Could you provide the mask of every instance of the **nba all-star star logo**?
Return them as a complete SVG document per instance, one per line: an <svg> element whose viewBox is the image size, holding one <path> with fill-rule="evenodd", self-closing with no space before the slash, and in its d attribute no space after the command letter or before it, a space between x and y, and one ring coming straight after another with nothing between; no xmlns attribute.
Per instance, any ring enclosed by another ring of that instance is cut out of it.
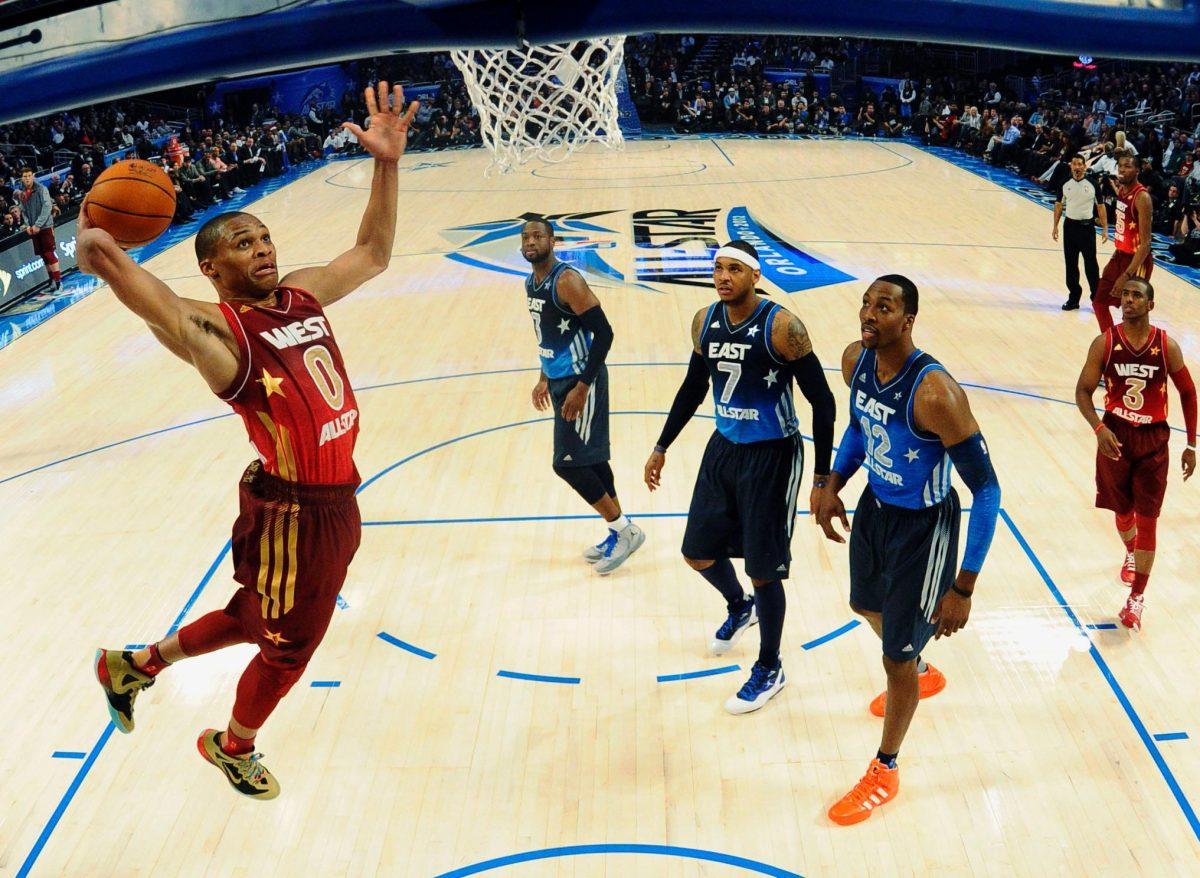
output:
<svg viewBox="0 0 1200 878"><path fill-rule="evenodd" d="M520 235L525 223L534 220L544 220L551 223L555 230L557 258L587 275L624 282L624 275L603 255L617 246L617 230L592 221L618 212L613 210L592 211L546 215L531 211L513 217L454 227L443 231L442 235L457 248L446 257L457 262L503 274L526 277L531 269L520 253Z"/></svg>
<svg viewBox="0 0 1200 878"><path fill-rule="evenodd" d="M269 641L277 647L284 643L288 643L292 642L283 637L281 633L273 632L266 630L264 632L264 638Z"/></svg>

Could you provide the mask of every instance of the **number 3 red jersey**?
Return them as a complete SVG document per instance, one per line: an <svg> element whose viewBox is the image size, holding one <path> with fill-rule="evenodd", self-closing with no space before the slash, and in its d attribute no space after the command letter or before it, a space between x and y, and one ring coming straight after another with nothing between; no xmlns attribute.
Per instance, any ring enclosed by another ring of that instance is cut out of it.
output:
<svg viewBox="0 0 1200 878"><path fill-rule="evenodd" d="M319 301L305 290L281 287L277 291L278 307L220 302L221 309L239 344L239 370L236 379L222 396L243 419L251 440L266 470L282 479L305 484L346 484L360 481L352 457L359 428L357 403L340 352Z"/></svg>
<svg viewBox="0 0 1200 878"><path fill-rule="evenodd" d="M1106 388L1105 410L1134 425L1144 425L1166 421L1168 405L1167 382L1167 335L1159 327L1152 327L1147 340L1141 348L1134 348L1125 336L1122 325L1118 324L1106 331L1106 352L1103 374Z"/></svg>

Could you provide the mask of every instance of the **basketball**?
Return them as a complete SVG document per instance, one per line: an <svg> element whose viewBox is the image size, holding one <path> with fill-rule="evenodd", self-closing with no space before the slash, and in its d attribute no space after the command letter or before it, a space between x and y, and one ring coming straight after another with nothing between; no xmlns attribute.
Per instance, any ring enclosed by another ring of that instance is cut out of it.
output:
<svg viewBox="0 0 1200 878"><path fill-rule="evenodd" d="M172 181L162 168L150 162L138 159L116 162L101 173L87 196L86 209L89 223L110 233L122 248L128 249L146 244L158 237L171 223L175 210L176 197Z"/></svg>

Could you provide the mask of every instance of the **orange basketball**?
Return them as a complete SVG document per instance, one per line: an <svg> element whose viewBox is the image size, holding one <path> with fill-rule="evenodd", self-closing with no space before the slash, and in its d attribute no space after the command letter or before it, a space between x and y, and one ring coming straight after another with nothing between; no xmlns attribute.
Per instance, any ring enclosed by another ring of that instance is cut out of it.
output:
<svg viewBox="0 0 1200 878"><path fill-rule="evenodd" d="M167 173L158 165L139 159L119 161L105 169L99 176L87 196L86 205L88 223L110 233L122 247L127 249L145 244L155 239L169 226L174 215L176 199L174 187Z"/></svg>

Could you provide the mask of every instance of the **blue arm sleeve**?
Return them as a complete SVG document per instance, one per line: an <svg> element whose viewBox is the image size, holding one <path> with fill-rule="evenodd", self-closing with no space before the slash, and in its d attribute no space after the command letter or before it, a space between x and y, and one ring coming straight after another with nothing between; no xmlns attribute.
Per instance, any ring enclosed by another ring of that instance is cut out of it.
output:
<svg viewBox="0 0 1200 878"><path fill-rule="evenodd" d="M981 569L993 537L1000 507L1001 489L991 463L986 444L981 433L977 432L962 442L947 448L947 452L973 496L967 539L962 569L976 573Z"/></svg>
<svg viewBox="0 0 1200 878"><path fill-rule="evenodd" d="M832 469L841 475L844 481L848 481L860 467L865 459L866 450L861 430L858 425L852 419L843 434Z"/></svg>

